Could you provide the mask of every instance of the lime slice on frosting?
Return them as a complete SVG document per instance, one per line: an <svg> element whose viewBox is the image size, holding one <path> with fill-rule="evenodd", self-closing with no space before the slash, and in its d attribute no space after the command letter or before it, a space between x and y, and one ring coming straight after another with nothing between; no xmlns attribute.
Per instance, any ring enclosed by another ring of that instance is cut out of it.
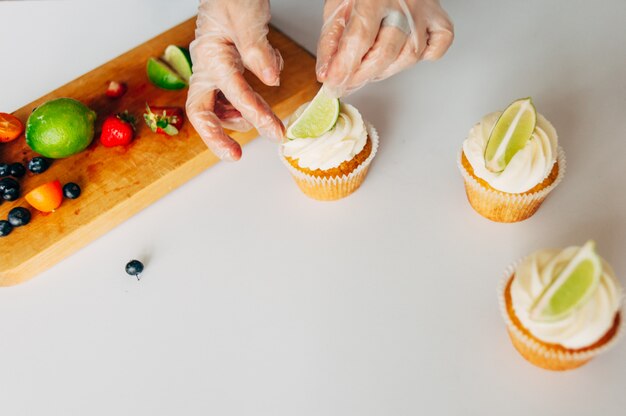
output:
<svg viewBox="0 0 626 416"><path fill-rule="evenodd" d="M495 173L502 172L517 152L524 148L531 137L536 125L536 121L537 117L536 110L530 98L526 98L517 100L508 106L500 116L493 128L490 134L485 151L485 165L488 170Z"/></svg>
<svg viewBox="0 0 626 416"><path fill-rule="evenodd" d="M308 138L312 138L319 137L332 129L335 125L339 116L340 108L339 99L330 97L326 93L324 88L322 87L315 97L300 115L287 129L286 135L289 139Z"/></svg>
<svg viewBox="0 0 626 416"><path fill-rule="evenodd" d="M602 271L601 261L595 250L595 244L592 240L583 245L576 254L545 290L535 303L530 312L530 318L536 321L555 321L566 317L578 307L586 302L594 293L599 284Z"/></svg>
<svg viewBox="0 0 626 416"><path fill-rule="evenodd" d="M176 73L188 83L192 74L192 64L190 55L188 50L175 45L169 45L166 49L162 58Z"/></svg>

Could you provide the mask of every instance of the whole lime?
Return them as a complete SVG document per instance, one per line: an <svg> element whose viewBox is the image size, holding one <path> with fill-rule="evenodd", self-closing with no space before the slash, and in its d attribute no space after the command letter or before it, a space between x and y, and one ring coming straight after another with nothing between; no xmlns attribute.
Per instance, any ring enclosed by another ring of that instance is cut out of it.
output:
<svg viewBox="0 0 626 416"><path fill-rule="evenodd" d="M80 152L87 148L94 138L94 124L96 117L96 113L77 100L69 98L59 98L47 102L34 110L28 118L26 128L26 142L32 150L48 158L65 158Z"/></svg>

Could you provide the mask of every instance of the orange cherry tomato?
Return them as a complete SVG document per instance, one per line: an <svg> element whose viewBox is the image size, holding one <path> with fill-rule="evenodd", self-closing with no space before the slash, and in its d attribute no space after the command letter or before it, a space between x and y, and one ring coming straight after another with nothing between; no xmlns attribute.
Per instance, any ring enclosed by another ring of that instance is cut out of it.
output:
<svg viewBox="0 0 626 416"><path fill-rule="evenodd" d="M36 188L25 195L25 199L31 206L40 211L45 213L52 212L61 205L63 198L63 193L61 183L57 180L47 183Z"/></svg>
<svg viewBox="0 0 626 416"><path fill-rule="evenodd" d="M18 138L24 131L24 127L21 121L14 116L10 114L4 113L0 113L0 143L9 142Z"/></svg>

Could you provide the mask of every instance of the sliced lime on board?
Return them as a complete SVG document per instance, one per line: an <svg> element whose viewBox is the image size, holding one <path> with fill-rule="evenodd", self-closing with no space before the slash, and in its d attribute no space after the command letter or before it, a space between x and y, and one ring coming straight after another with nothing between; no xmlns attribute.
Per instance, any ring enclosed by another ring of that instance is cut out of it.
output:
<svg viewBox="0 0 626 416"><path fill-rule="evenodd" d="M339 99L328 96L322 87L317 94L302 113L288 128L286 134L287 138L291 139L308 138L314 138L319 137L332 129L335 125L339 116L340 108Z"/></svg>
<svg viewBox="0 0 626 416"><path fill-rule="evenodd" d="M172 68L162 61L155 58L149 58L147 65L147 73L151 82L160 88L172 90L184 89L187 85L184 79L175 72Z"/></svg>
<svg viewBox="0 0 626 416"><path fill-rule="evenodd" d="M166 49L162 58L176 73L188 83L192 74L192 61L188 50L175 45L169 45Z"/></svg>
<svg viewBox="0 0 626 416"><path fill-rule="evenodd" d="M161 58L150 58L147 63L147 73L148 77L152 83L161 88L171 90L176 90L185 88L189 83L192 72L192 64L190 55L187 49L174 45L169 45Z"/></svg>
<svg viewBox="0 0 626 416"><path fill-rule="evenodd" d="M601 261L595 250L595 244L592 240L579 249L576 254L557 276L535 303L530 312L530 318L536 321L555 321L566 317L578 307L586 302L595 292L599 284L602 271Z"/></svg>
<svg viewBox="0 0 626 416"><path fill-rule="evenodd" d="M492 129L485 151L485 165L488 170L495 173L502 172L517 152L524 148L529 141L536 126L537 114L531 98L524 98L516 101L509 105L502 113Z"/></svg>

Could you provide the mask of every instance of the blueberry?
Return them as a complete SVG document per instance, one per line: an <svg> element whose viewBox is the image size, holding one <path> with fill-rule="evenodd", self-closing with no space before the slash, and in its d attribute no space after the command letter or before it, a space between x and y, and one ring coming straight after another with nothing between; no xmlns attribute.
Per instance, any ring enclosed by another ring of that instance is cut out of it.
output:
<svg viewBox="0 0 626 416"><path fill-rule="evenodd" d="M127 274L138 277L143 271L144 267L143 263L138 260L130 260L132 261L128 262L125 268Z"/></svg>
<svg viewBox="0 0 626 416"><path fill-rule="evenodd" d="M70 182L70 183L65 184L63 187L63 192L65 197L69 199L77 199L81 194L81 190L80 186L75 183Z"/></svg>
<svg viewBox="0 0 626 416"><path fill-rule="evenodd" d="M6 163L0 163L0 177L4 177L9 176L9 165Z"/></svg>
<svg viewBox="0 0 626 416"><path fill-rule="evenodd" d="M0 220L0 237L4 237L9 235L13 230L13 227L8 221L4 220Z"/></svg>
<svg viewBox="0 0 626 416"><path fill-rule="evenodd" d="M8 216L8 220L10 224L14 227L18 227L26 225L30 222L31 214L29 210L25 208L21 207L17 207L10 210Z"/></svg>
<svg viewBox="0 0 626 416"><path fill-rule="evenodd" d="M3 193L5 189L12 187L14 187L19 186L18 182L11 178L4 178L0 179L0 193Z"/></svg>
<svg viewBox="0 0 626 416"><path fill-rule="evenodd" d="M4 200L13 201L19 197L20 193L20 186L18 182L11 178L4 178L0 180L0 194Z"/></svg>
<svg viewBox="0 0 626 416"><path fill-rule="evenodd" d="M35 174L40 174L44 172L49 168L51 164L49 160L42 157L33 157L28 163L28 170Z"/></svg>
<svg viewBox="0 0 626 416"><path fill-rule="evenodd" d="M26 170L24 166L20 163L12 163L9 167L9 171L10 175L16 178L20 178L23 177L26 172Z"/></svg>

